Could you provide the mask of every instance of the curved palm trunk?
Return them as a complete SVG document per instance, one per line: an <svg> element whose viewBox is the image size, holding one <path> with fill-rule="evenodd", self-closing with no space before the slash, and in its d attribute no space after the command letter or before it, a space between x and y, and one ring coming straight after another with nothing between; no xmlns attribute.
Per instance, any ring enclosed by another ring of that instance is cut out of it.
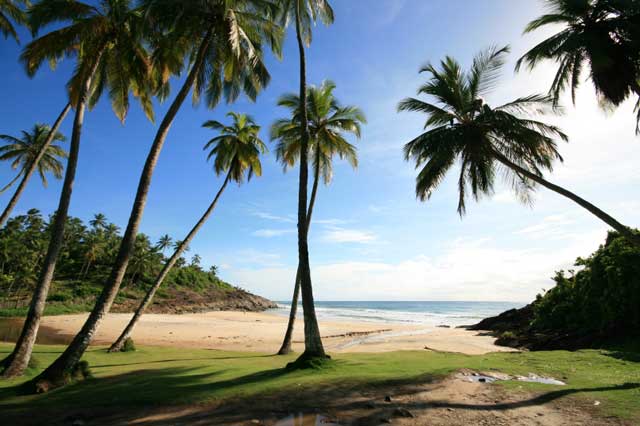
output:
<svg viewBox="0 0 640 426"><path fill-rule="evenodd" d="M23 176L24 170L21 170L10 182L1 189L0 190L0 194L4 193L7 190L17 181Z"/></svg>
<svg viewBox="0 0 640 426"><path fill-rule="evenodd" d="M128 224L125 232L111 273L92 311L81 329L63 353L46 369L32 381L36 389L42 391L65 385L69 381L68 377L75 369L82 356L89 345L103 317L109 310L118 292L127 268L133 250L136 237L143 214L152 177L157 161L171 126L180 108L191 89L202 64L211 39L211 33L209 30L200 43L196 58L182 87L170 107L160 125L146 160L140 179Z"/></svg>
<svg viewBox="0 0 640 426"><path fill-rule="evenodd" d="M291 346L292 342L292 337L296 319L299 295L300 291L300 268L298 264L295 280L294 290L291 305L289 318L285 335L280 349L277 354L280 355L284 355L289 354L292 350ZM307 213L307 231L309 230L319 182L320 171L318 158L316 158L316 164L314 174L314 180L312 192ZM316 149L317 155L319 158L319 151Z"/></svg>
<svg viewBox="0 0 640 426"><path fill-rule="evenodd" d="M2 363L5 367L2 377L9 378L22 375L29 363L37 335L41 318L44 311L46 300L54 274L57 260L64 240L64 231L68 214L79 154L82 127L92 78L95 73L104 51L104 46L98 53L85 82L83 83L76 108L69 154L63 185L58 207L56 211L49 244L40 275L30 305L28 313L19 338L13 351ZM53 128L50 136L56 134ZM65 117L61 114L59 121ZM68 111L67 106L63 112Z"/></svg>
<svg viewBox="0 0 640 426"><path fill-rule="evenodd" d="M573 193L559 186L549 182L539 176L512 162L506 156L494 151L496 157L501 163L527 178L555 192L568 198L587 210L617 231L626 238L633 244L640 247L640 235L635 234L630 228L622 224L612 217L594 205Z"/></svg>
<svg viewBox="0 0 640 426"><path fill-rule="evenodd" d="M640 135L640 83L636 82L633 82L631 87L633 92L638 96L638 100L636 104L636 108L635 112L637 113L636 135Z"/></svg>
<svg viewBox="0 0 640 426"><path fill-rule="evenodd" d="M33 174L35 172L40 161L56 135L61 124L71 108L71 103L68 103L61 112L54 124L41 149L34 160L29 166L24 174L22 179L14 194L0 217L0 228L4 225L22 194L29 180Z"/></svg>
<svg viewBox="0 0 640 426"><path fill-rule="evenodd" d="M300 283L304 316L305 351L299 358L303 359L315 357L326 357L322 342L319 328L315 311L308 249L307 202L308 167L308 155L309 135L306 99L306 64L305 51L301 31L300 2L296 1L296 33L300 57L300 83L301 119L302 123L300 169L298 211L298 240Z"/></svg>
<svg viewBox="0 0 640 426"><path fill-rule="evenodd" d="M208 219L214 210L220 197L226 188L230 179L230 171L226 177L223 184L217 193L213 201L200 219L177 248L172 256L165 264L162 270L151 287L146 294L130 321L121 334L108 350L108 352L117 352L121 351L127 338L129 338L142 315L152 300L156 292L161 285L176 262Z"/></svg>

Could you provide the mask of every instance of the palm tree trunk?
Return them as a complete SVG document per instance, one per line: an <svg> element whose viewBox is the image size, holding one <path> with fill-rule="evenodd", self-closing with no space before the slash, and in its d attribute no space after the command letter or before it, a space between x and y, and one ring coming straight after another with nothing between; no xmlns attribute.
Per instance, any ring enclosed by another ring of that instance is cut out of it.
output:
<svg viewBox="0 0 640 426"><path fill-rule="evenodd" d="M104 45L99 51L88 75L82 86L77 103L68 158L63 185L58 207L56 211L49 244L41 272L30 305L28 313L19 338L13 351L2 363L5 367L3 377L10 378L22 375L30 360L50 286L54 275L57 259L64 241L64 231L67 219L78 160L81 136L87 100L89 95L92 78L96 71L105 48ZM59 125L65 115L61 114L56 124ZM53 128L49 137L56 134ZM64 114L69 111L65 106Z"/></svg>
<svg viewBox="0 0 640 426"><path fill-rule="evenodd" d="M217 193L213 201L203 215L175 251L171 257L165 264L163 268L153 284L146 294L130 321L121 334L108 350L108 352L118 352L122 350L125 342L131 335L135 326L148 306L151 302L156 292L163 282L172 268L204 224L208 219L214 210L220 197L226 188L230 180L231 172L229 172L226 177L223 184Z"/></svg>
<svg viewBox="0 0 640 426"><path fill-rule="evenodd" d="M297 314L298 301L300 290L300 267L298 264L295 280L294 290L291 305L289 318L285 335L281 346L277 354L280 355L284 355L289 354L292 350L291 346L292 342L292 337ZM314 175L314 180L312 192L307 213L307 233L311 224L311 219L316 198L319 181L320 169L319 158L319 150L316 148L316 161Z"/></svg>
<svg viewBox="0 0 640 426"><path fill-rule="evenodd" d="M541 177L514 163L506 157L494 150L494 154L499 162L515 171L519 174L555 192L568 198L587 210L618 232L636 246L640 247L640 235L636 234L628 227L622 224L612 217L594 205L573 193L561 187L547 181Z"/></svg>
<svg viewBox="0 0 640 426"><path fill-rule="evenodd" d="M300 281L304 319L305 350L300 359L302 360L315 357L326 357L321 338L315 310L309 259L308 243L307 208L308 160L308 148L310 136L308 126L308 120L306 100L306 65L305 50L302 38L300 2L296 1L296 33L299 51L300 67L300 85L301 117L302 125L299 188L298 213L298 242L300 277Z"/></svg>
<svg viewBox="0 0 640 426"><path fill-rule="evenodd" d="M4 193L7 190L18 180L19 180L22 175L23 177L23 174L24 170L21 170L10 182L1 189L0 190L0 194Z"/></svg>
<svg viewBox="0 0 640 426"><path fill-rule="evenodd" d="M638 97L638 99L634 112L638 113L637 114L636 135L640 135L640 85L637 81L633 81L631 87L633 91Z"/></svg>
<svg viewBox="0 0 640 426"><path fill-rule="evenodd" d="M184 83L170 107L160 125L146 160L140 179L128 224L125 232L110 276L96 302L95 306L81 329L66 349L51 365L32 381L37 390L50 389L65 385L68 381L69 374L74 371L83 354L89 345L102 319L108 312L119 290L131 256L144 210L153 173L163 146L174 119L192 87L205 58L211 39L211 31L207 31L200 43L196 57Z"/></svg>
<svg viewBox="0 0 640 426"><path fill-rule="evenodd" d="M44 144L34 160L24 174L21 182L0 217L0 229L4 225L23 192L30 178L36 170L39 163L48 148L53 141L63 120L71 109L71 103L68 103L64 108L56 120Z"/></svg>

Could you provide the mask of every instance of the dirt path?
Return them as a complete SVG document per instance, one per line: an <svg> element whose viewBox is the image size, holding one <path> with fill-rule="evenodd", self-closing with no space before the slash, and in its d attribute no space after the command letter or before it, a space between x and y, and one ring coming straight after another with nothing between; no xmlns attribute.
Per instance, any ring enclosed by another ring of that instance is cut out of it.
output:
<svg viewBox="0 0 640 426"><path fill-rule="evenodd" d="M92 425L115 425L166 426L196 425L245 426L255 425L274 426L371 426L390 424L404 426L568 426L620 426L629 424L616 419L602 417L591 400L570 396L561 387L549 386L549 391L542 393L532 393L521 390L510 390L498 385L472 382L459 375L452 375L445 379L417 384L407 384L399 383L377 388L347 388L335 387L312 390L280 393L247 400L228 401L217 405L155 408L133 412L95 417L81 424Z"/></svg>

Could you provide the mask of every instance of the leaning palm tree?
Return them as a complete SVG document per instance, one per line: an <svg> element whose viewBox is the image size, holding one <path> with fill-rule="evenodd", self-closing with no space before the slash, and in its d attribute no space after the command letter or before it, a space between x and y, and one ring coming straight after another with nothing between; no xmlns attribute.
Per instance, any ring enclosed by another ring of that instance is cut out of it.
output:
<svg viewBox="0 0 640 426"><path fill-rule="evenodd" d="M0 139L7 141L6 145L0 147L0 161L11 161L11 168L20 170L15 178L0 191L0 193L5 191L15 183L18 179L22 178L14 194L0 217L0 228L4 224L23 192L33 172L37 171L45 188L47 184L47 173L51 172L56 179L61 179L64 167L61 160L67 157L67 153L61 146L51 144L51 142L63 141L67 139L59 132L54 132L48 126L36 123L30 132L22 130L22 137L18 138L8 135L0 135Z"/></svg>
<svg viewBox="0 0 640 426"><path fill-rule="evenodd" d="M483 195L492 195L496 173L501 172L523 202L531 203L531 194L537 184L545 187L572 200L625 236L636 245L640 245L640 236L592 204L569 191L545 180L543 176L543 170L552 171L553 160L562 160L553 137L568 141L567 136L558 128L524 116L530 113L544 113L553 109L553 98L542 95L530 95L494 108L485 103L483 97L494 87L509 48L497 49L493 48L476 56L470 71L464 72L457 61L447 56L441 63L440 70L428 63L421 71L429 74L430 78L417 93L431 96L435 102L427 102L414 98L405 99L399 105L399 110L427 113L425 127L429 129L407 144L404 149L406 160L415 160L416 168L421 168L416 180L416 194L423 201L429 198L459 158L461 166L458 182L459 199L458 212L461 216L465 213L467 192L471 189L471 195L477 200Z"/></svg>
<svg viewBox="0 0 640 426"><path fill-rule="evenodd" d="M200 1L144 0L142 4L154 35L150 40L156 47L154 54L155 73L161 80L159 87L164 89L171 73L179 73L185 58L189 58L190 68L180 89L159 126L142 171L128 223L110 274L86 322L67 348L50 366L34 379L35 387L41 389L61 386L68 382L69 372L73 371L90 343L104 315L108 313L118 292L129 263L144 210L154 170L170 128L181 106L192 89L194 103L204 94L208 108L214 108L223 96L230 102L235 101L243 91L252 101L256 98L261 89L268 84L270 77L262 59L264 42L268 43L275 53L279 54L282 40L282 31L269 18L275 15L277 8L269 0L204 0Z"/></svg>
<svg viewBox="0 0 640 426"><path fill-rule="evenodd" d="M26 0L0 0L0 32L4 35L5 39L10 37L19 42L19 37L12 21L18 24L26 24L26 18L25 13L20 6L27 4Z"/></svg>
<svg viewBox="0 0 640 426"><path fill-rule="evenodd" d="M109 352L121 351L126 341L131 335L135 326L152 300L156 292L185 250L213 212L222 194L231 180L241 185L246 175L249 181L253 175L261 176L262 171L260 159L260 155L266 153L266 147L259 137L260 128L249 116L232 112L227 115L233 118L233 123L229 126L213 120L205 122L203 126L221 133L206 143L204 149L209 150L208 159L214 159L214 172L219 176L225 172L225 179L210 205L185 238L176 248L174 253L167 261L161 271L141 302L130 321L116 341L109 347ZM199 264L200 258L195 254L192 263Z"/></svg>
<svg viewBox="0 0 640 426"><path fill-rule="evenodd" d="M29 23L34 34L47 25L56 24L58 28L34 40L27 45L21 56L29 76L33 76L44 61L53 63L65 57L76 56L77 62L74 73L68 85L70 100L75 109L69 155L62 189L54 221L51 227L50 241L22 331L12 354L1 363L5 365L4 376L11 377L22 374L29 361L64 237L64 233L79 154L81 135L86 107L95 105L107 87L112 109L123 122L129 109L129 92L133 93L139 100L148 117L153 119L149 91L149 78L151 71L141 36L143 22L140 10L130 8L132 0L103 0L96 6L73 0L42 0L29 9Z"/></svg>
<svg viewBox="0 0 640 426"><path fill-rule="evenodd" d="M299 54L299 71L300 77L299 92L301 109L299 193L298 202L298 252L305 330L305 350L299 359L299 365L304 366L306 361L315 357L326 358L315 311L309 258L307 220L308 153L310 136L308 124L306 70L305 46L310 46L312 38L311 28L317 19L328 25L334 22L334 14L328 0L281 0L281 12L280 21L284 27L293 19L295 23L296 35Z"/></svg>
<svg viewBox="0 0 640 426"><path fill-rule="evenodd" d="M517 62L516 70L526 63L531 69L545 59L554 61L559 65L550 90L556 102L563 91L570 87L574 103L576 91L580 84L584 69L588 67L593 86L601 99L616 106L623 102L632 93L640 96L640 14L640 5L637 1L611 0L546 0L550 12L530 22L526 28L525 33L531 32L543 27L561 25L561 30L532 48ZM640 108L637 117L640 121Z"/></svg>
<svg viewBox="0 0 640 426"><path fill-rule="evenodd" d="M344 138L343 133L351 133L359 138L361 134L361 124L366 123L364 115L359 108L351 106L341 107L333 95L335 84L326 80L320 87L309 86L307 90L308 125L310 134L308 155L313 167L313 184L306 217L308 233L320 179L327 185L331 182L333 173L333 157L337 155L351 164L354 170L358 165L356 148ZM277 158L283 164L285 171L296 164L300 157L300 120L301 112L299 95L289 94L280 98L277 105L287 107L291 112L291 118L281 119L275 122L271 129L271 140L278 140L276 151ZM296 317L300 287L300 269L298 266L288 324L284 339L278 354L284 355L291 352L291 342Z"/></svg>

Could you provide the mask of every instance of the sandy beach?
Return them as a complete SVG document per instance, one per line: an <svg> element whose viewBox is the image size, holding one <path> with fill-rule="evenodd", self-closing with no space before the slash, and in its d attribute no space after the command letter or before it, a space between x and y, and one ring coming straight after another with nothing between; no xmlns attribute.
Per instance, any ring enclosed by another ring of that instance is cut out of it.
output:
<svg viewBox="0 0 640 426"><path fill-rule="evenodd" d="M235 312L210 312L208 313L175 315L159 314L149 314L144 316L134 332L133 338L136 344L162 346L180 346L235 351L274 352L278 350L286 325L287 317L273 313ZM476 332L455 328L444 328L424 325L412 326L385 323L324 321L319 322L326 349L331 352L379 352L401 350L430 350L476 354L510 350L493 344L494 339L489 336L483 336ZM80 329L88 314L45 317L42 324L49 334L54 333L60 336L72 336ZM111 344L125 326L132 314L109 314L102 323L94 341L96 345ZM302 321L299 321L294 334L294 351L303 350L303 334Z"/></svg>

